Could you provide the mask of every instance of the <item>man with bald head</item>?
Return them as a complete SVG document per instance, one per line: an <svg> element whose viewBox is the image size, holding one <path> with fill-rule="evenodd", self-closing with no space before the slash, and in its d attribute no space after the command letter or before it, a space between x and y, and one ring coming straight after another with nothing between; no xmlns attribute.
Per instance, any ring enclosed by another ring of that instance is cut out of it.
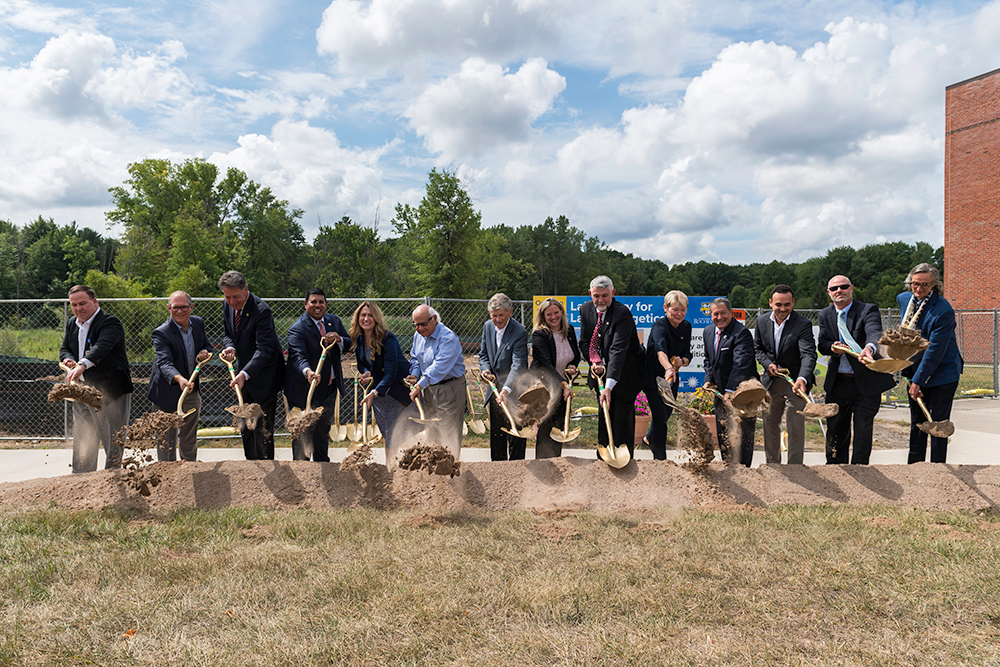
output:
<svg viewBox="0 0 1000 667"><path fill-rule="evenodd" d="M874 419L880 406L880 394L896 386L892 374L875 372L868 369L863 362L874 360L878 342L883 330L879 311L876 305L854 300L852 282L845 276L839 275L829 279L827 291L833 303L819 313L818 349L820 354L830 355L824 387L827 403L839 405L839 413L828 420L826 450L827 464L847 464L851 439L851 423L853 418L854 453L850 460L851 464L868 464L872 446ZM832 345L839 342L847 345L860 355L861 361L850 354L834 352Z"/></svg>
<svg viewBox="0 0 1000 667"><path fill-rule="evenodd" d="M459 337L440 321L440 317L436 310L425 304L414 309L412 316L414 327L418 335L414 336L411 351L410 372L405 381L413 385L410 394L411 400L421 399L427 419L437 417L441 421L428 425L427 429L434 443L443 445L458 459L461 443L463 418L465 411L465 367Z"/></svg>
<svg viewBox="0 0 1000 667"><path fill-rule="evenodd" d="M190 296L185 291L175 291L168 298L169 318L152 332L155 359L152 367L148 390L148 399L164 412L175 412L180 398L197 364L211 356L212 346L207 337L203 319L192 314L193 304ZM182 406L182 411L194 410L179 429L170 429L162 442L158 443L157 452L159 461L177 461L178 439L181 460L196 461L197 447L196 435L202 402L199 390L200 382L196 379Z"/></svg>

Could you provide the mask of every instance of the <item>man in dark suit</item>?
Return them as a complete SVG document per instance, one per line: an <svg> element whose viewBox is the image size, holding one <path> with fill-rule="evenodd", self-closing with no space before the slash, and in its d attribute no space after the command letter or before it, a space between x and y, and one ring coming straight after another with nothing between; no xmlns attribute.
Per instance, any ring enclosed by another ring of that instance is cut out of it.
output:
<svg viewBox="0 0 1000 667"><path fill-rule="evenodd" d="M246 279L240 272L230 271L223 274L217 284L225 296L224 315L224 348L220 356L230 361L237 360L239 371L230 386L240 386L245 402L259 404L264 414L253 431L246 430L241 433L246 459L274 459L274 442L273 435L278 391L282 389L285 367L284 355L275 331L274 321L269 307L263 300L249 292Z"/></svg>
<svg viewBox="0 0 1000 667"><path fill-rule="evenodd" d="M614 447L627 444L630 454L634 456L635 420L635 398L645 384L645 353L639 340L633 316L629 309L613 298L616 292L609 277L602 275L591 280L590 291L591 301L580 306L581 332L580 353L589 360L591 369L588 379L589 386L597 391L599 387L594 372L606 372L605 390L598 392L598 401L609 409ZM604 419L599 419L599 443L606 446L610 443Z"/></svg>
<svg viewBox="0 0 1000 667"><path fill-rule="evenodd" d="M499 396L493 396L492 389L487 388L486 401L489 409L490 427L491 461L525 459L526 439L504 433L502 427L509 426L507 417L501 406L508 398L519 371L527 367L527 332L524 326L511 318L513 303L506 294L496 293L488 302L489 320L484 323L479 356L480 371L500 388Z"/></svg>
<svg viewBox="0 0 1000 667"><path fill-rule="evenodd" d="M769 302L772 311L770 316L757 319L754 336L756 359L766 371L761 380L769 394L769 408L764 412L763 425L765 455L767 463L781 463L780 439L780 423L784 411L788 435L788 464L803 464L805 419L799 412L805 408L807 401L795 392L808 393L813 385L813 376L817 358L816 346L811 323L794 311L794 293L788 285L779 284L772 289ZM794 388L778 374L778 369L785 369L794 381Z"/></svg>
<svg viewBox="0 0 1000 667"><path fill-rule="evenodd" d="M730 402L731 396L741 382L757 377L754 355L754 342L750 331L733 317L732 307L728 299L721 297L711 301L710 312L713 324L707 326L702 333L705 351L705 380L715 385L725 398L715 397L715 417L722 459L728 462L733 461L735 442L738 437L739 444L739 463L748 467L752 464L756 416L739 418L739 434L728 433L728 417L735 409Z"/></svg>
<svg viewBox="0 0 1000 667"><path fill-rule="evenodd" d="M956 320L953 308L939 293L942 284L937 268L923 262L912 269L906 281L907 290L896 297L904 320L911 319L910 328L919 328L922 336L930 345L912 358L914 364L901 372L910 381L908 390L911 416L908 463L923 462L926 458L928 434L918 429L917 424L925 422L926 418L915 399L921 396L934 422L948 420L964 364L956 339ZM930 461L944 463L946 459L948 438L931 437Z"/></svg>
<svg viewBox="0 0 1000 667"><path fill-rule="evenodd" d="M847 464L851 440L851 422L853 417L853 453L850 464L869 464L872 446L874 419L879 409L880 394L896 386L892 374L875 372L868 369L864 362L850 355L833 352L832 345L838 342L844 343L860 354L862 360L872 361L882 332L881 316L876 305L853 300L853 283L845 276L839 275L829 279L827 291L833 303L819 312L818 353L830 356L824 387L827 403L836 403L839 407L839 413L828 420L826 455L828 464Z"/></svg>
<svg viewBox="0 0 1000 667"><path fill-rule="evenodd" d="M202 318L192 315L193 302L185 291L175 291L168 298L169 318L152 332L155 359L152 367L147 396L151 402L165 412L176 412L178 402L196 366L211 355L212 347L208 340ZM185 412L193 410L179 429L170 429L158 446L157 452L159 461L177 461L178 438L181 460L195 461L197 457L197 430L202 402L199 391L200 382L197 378L185 398L181 409Z"/></svg>
<svg viewBox="0 0 1000 667"><path fill-rule="evenodd" d="M74 402L72 408L74 421L72 469L74 473L96 471L99 445L103 444L106 456L106 468L117 468L121 466L123 447L115 442L115 434L128 423L133 387L126 353L124 328L118 319L108 314L100 308L94 290L84 285L76 285L69 290L69 303L75 316L67 322L64 339L60 351L60 360L70 369L66 375L66 382L83 381L96 387L102 392L101 410L96 410L81 402Z"/></svg>
<svg viewBox="0 0 1000 667"><path fill-rule="evenodd" d="M310 383L317 381L312 400L311 407L324 407L323 413L310 433L311 443L305 443L299 438L292 438L293 460L310 460L310 455L315 462L329 462L329 433L337 393L344 397L345 387L342 369L342 354L351 348L350 336L338 316L328 313L325 295L321 289L313 288L306 293L304 304L305 312L288 330L288 371L285 382L285 393L290 406L305 409ZM331 345L319 377L315 372L324 345Z"/></svg>

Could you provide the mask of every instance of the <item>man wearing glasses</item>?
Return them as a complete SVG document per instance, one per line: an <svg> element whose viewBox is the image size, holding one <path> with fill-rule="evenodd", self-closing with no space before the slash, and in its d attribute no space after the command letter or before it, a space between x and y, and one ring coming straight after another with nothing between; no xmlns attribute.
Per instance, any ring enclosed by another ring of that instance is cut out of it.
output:
<svg viewBox="0 0 1000 667"><path fill-rule="evenodd" d="M827 464L847 464L851 439L851 423L853 418L854 451L850 464L869 464L872 445L874 419L879 409L880 394L896 385L892 375L868 370L863 361L872 361L882 332L881 316L876 305L854 300L852 283L846 276L838 275L829 280L827 291L833 303L820 311L818 346L820 354L830 355L824 387L827 403L836 403L839 407L839 415L829 418L826 445ZM838 342L843 343L860 355L861 360L850 355L835 352L831 346Z"/></svg>
<svg viewBox="0 0 1000 667"><path fill-rule="evenodd" d="M938 270L929 264L920 263L910 271L905 284L908 290L896 296L903 320L916 319L909 327L920 329L921 334L929 343L928 348L911 358L914 364L901 372L910 381L908 389L911 418L908 463L923 462L926 458L928 435L916 426L927 420L916 400L917 396L923 399L933 421L948 420L964 364L956 340L956 319L952 306L939 294L942 284ZM946 459L948 438L931 437L930 461L944 463Z"/></svg>
<svg viewBox="0 0 1000 667"><path fill-rule="evenodd" d="M428 424L428 430L434 444L440 444L449 450L457 461L460 452L463 420L466 400L465 389L465 367L459 337L441 322L438 312L427 305L421 305L413 311L412 318L416 332L411 349L410 373L404 381L413 385L410 394L411 400L421 399L427 419L440 418L439 422Z"/></svg>
<svg viewBox="0 0 1000 667"><path fill-rule="evenodd" d="M148 391L148 399L164 412L175 412L180 398L197 364L211 356L212 346L208 340L202 318L192 315L193 304L189 295L183 291L175 291L168 298L169 318L152 332L155 359L152 368ZM158 461L177 461L178 441L181 460L196 461L197 447L196 435L202 402L199 391L199 382L196 378L194 385L185 397L182 409L185 413L194 410L179 429L170 429L163 440L157 445Z"/></svg>

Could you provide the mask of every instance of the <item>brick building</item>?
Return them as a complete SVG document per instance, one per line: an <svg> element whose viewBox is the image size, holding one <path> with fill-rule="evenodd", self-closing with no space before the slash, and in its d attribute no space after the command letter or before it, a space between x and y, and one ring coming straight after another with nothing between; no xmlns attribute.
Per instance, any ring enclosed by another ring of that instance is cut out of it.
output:
<svg viewBox="0 0 1000 667"><path fill-rule="evenodd" d="M946 275L945 294L955 309L1000 309L1000 68L952 85L946 88L945 190L944 197L944 264Z"/></svg>

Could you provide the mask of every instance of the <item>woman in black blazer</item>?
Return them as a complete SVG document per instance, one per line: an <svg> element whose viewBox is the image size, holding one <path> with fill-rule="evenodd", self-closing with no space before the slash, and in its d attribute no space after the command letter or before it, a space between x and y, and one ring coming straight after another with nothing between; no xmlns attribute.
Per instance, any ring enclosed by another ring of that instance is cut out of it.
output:
<svg viewBox="0 0 1000 667"><path fill-rule="evenodd" d="M667 422L673 410L662 401L656 382L658 376L670 380L672 393L676 397L679 385L679 373L670 360L675 360L679 367L687 366L692 358L691 347L692 324L685 319L688 303L686 295L682 291L674 290L667 293L664 298L664 309L666 316L656 320L652 327L646 349L646 371L648 383L644 391L647 397L652 418L644 442L652 452L654 459L665 460Z"/></svg>
<svg viewBox="0 0 1000 667"><path fill-rule="evenodd" d="M372 385L363 400L372 410L385 442L386 466L392 467L399 443L393 438L394 427L404 408L410 404L409 391L402 381L409 371L409 366L396 336L386 328L382 311L375 303L366 300L358 306L352 317L350 335L354 342L358 370L362 373L362 379L371 377Z"/></svg>
<svg viewBox="0 0 1000 667"><path fill-rule="evenodd" d="M567 400L572 393L572 387L565 377L564 370L575 370L581 357L574 328L570 328L563 304L554 298L547 298L540 305L534 316L534 326L532 334L532 359L531 368L545 369L557 378L563 391L554 413L538 424L536 443L536 459L561 456L562 444L552 439L550 433L553 426L563 427Z"/></svg>

